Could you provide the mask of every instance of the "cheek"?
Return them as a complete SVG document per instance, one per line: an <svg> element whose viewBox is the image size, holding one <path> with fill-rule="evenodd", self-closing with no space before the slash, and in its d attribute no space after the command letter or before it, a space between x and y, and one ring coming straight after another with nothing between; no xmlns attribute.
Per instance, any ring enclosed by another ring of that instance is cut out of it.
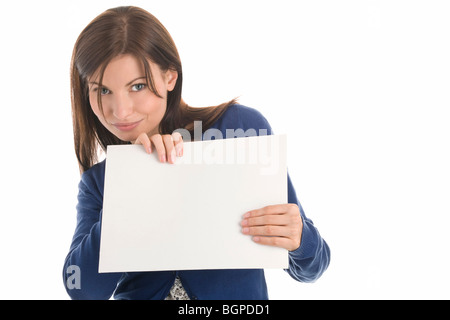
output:
<svg viewBox="0 0 450 320"><path fill-rule="evenodd" d="M150 92L147 94L137 95L134 101L134 105L138 112L143 114L154 115L165 112L166 106L166 99L162 99Z"/></svg>
<svg viewBox="0 0 450 320"><path fill-rule="evenodd" d="M89 93L89 101L91 108L96 116L98 117L100 113L99 107L96 94Z"/></svg>
<svg viewBox="0 0 450 320"><path fill-rule="evenodd" d="M91 93L89 96L89 102L92 110L97 117L103 122L103 118L108 114L108 107L107 109L108 104L106 101L106 104L103 98L102 101L102 105L103 113L100 109L98 102L97 94L95 93Z"/></svg>

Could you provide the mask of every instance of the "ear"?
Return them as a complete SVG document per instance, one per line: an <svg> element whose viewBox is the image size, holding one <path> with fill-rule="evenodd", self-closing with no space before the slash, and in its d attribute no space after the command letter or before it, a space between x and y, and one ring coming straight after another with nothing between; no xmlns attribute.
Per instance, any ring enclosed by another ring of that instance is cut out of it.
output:
<svg viewBox="0 0 450 320"><path fill-rule="evenodd" d="M175 87L178 76L178 72L177 71L172 69L168 69L165 74L165 78L167 86L167 90L171 92L174 88Z"/></svg>

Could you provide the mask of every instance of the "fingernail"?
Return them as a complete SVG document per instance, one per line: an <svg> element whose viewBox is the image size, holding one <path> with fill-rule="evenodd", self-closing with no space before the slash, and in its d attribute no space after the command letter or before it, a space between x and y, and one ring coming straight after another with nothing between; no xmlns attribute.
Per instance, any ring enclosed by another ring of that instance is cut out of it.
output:
<svg viewBox="0 0 450 320"><path fill-rule="evenodd" d="M181 136L182 135L178 132L174 132L172 135L173 142L174 141L176 142L180 140Z"/></svg>
<svg viewBox="0 0 450 320"><path fill-rule="evenodd" d="M241 224L243 226L247 226L248 224L248 219L247 221L246 219L242 221Z"/></svg>
<svg viewBox="0 0 450 320"><path fill-rule="evenodd" d="M250 217L250 212L246 212L248 213L245 213L243 217L246 218Z"/></svg>
<svg viewBox="0 0 450 320"><path fill-rule="evenodd" d="M147 152L150 154L152 151L150 146L147 147Z"/></svg>
<svg viewBox="0 0 450 320"><path fill-rule="evenodd" d="M160 156L160 161L162 162L166 162L166 158L165 154L164 154Z"/></svg>
<svg viewBox="0 0 450 320"><path fill-rule="evenodd" d="M176 159L176 155L175 150L172 150L170 157L170 159L171 163L175 163Z"/></svg>
<svg viewBox="0 0 450 320"><path fill-rule="evenodd" d="M256 236L252 238L254 240L252 241L259 242L260 241L260 237Z"/></svg>
<svg viewBox="0 0 450 320"><path fill-rule="evenodd" d="M243 228L242 231L242 232L246 234L247 233L249 233L249 228L245 227L247 228Z"/></svg>

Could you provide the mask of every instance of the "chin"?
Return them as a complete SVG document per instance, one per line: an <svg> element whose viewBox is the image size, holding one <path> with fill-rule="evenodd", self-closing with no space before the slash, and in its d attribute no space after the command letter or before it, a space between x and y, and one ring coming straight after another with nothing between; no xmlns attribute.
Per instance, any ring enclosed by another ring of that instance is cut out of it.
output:
<svg viewBox="0 0 450 320"><path fill-rule="evenodd" d="M127 142L133 142L137 139L138 135L137 133L131 133L117 132L113 132L114 135L121 140Z"/></svg>

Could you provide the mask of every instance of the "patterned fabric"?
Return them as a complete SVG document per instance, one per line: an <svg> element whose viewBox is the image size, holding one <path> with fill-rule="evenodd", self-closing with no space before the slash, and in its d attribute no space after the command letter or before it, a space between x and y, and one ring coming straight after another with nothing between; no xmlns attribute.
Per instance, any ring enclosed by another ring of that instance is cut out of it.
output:
<svg viewBox="0 0 450 320"><path fill-rule="evenodd" d="M180 278L177 276L173 285L168 295L165 299L166 300L190 300L190 299L182 285Z"/></svg>

